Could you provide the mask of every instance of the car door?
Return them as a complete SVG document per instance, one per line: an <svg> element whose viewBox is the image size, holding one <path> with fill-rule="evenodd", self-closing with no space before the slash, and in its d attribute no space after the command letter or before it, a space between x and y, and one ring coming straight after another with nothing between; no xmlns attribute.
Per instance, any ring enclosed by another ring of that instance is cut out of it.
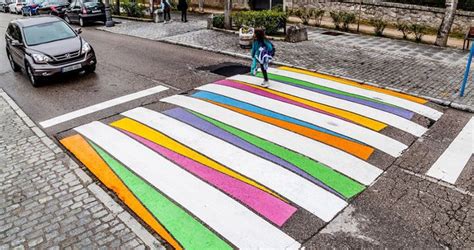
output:
<svg viewBox="0 0 474 250"><path fill-rule="evenodd" d="M11 23L7 31L7 45L8 43L10 53L14 61L19 65L23 65L24 57L24 47L23 40L19 26L17 24ZM13 44L16 40L19 44L15 45Z"/></svg>
<svg viewBox="0 0 474 250"><path fill-rule="evenodd" d="M77 4L77 0L73 0L67 11L67 14L71 22L76 22L78 21Z"/></svg>

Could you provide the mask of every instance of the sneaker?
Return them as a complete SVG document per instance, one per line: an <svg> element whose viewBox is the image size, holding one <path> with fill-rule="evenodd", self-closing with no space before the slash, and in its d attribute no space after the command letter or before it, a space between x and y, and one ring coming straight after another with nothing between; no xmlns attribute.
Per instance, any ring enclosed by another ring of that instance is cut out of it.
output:
<svg viewBox="0 0 474 250"><path fill-rule="evenodd" d="M269 85L269 81L263 81L261 84L262 87L267 88L268 88L270 84Z"/></svg>
<svg viewBox="0 0 474 250"><path fill-rule="evenodd" d="M164 24L168 23L166 22L168 21L164 21Z"/></svg>

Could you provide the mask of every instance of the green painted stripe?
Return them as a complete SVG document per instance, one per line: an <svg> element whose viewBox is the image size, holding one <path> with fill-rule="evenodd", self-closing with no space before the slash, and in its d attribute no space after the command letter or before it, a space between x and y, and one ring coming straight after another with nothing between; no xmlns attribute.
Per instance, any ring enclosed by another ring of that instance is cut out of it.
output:
<svg viewBox="0 0 474 250"><path fill-rule="evenodd" d="M177 205L175 204L127 168L117 161L95 144L89 141L96 151L119 177L130 190L142 203L162 224L178 242L182 245L184 249L232 249L232 247Z"/></svg>
<svg viewBox="0 0 474 250"><path fill-rule="evenodd" d="M338 172L337 172L323 164L290 150L271 142L265 140L216 120L195 112L191 110L190 112L224 130L272 154L277 156L286 161L289 162L298 167L348 199L354 196L364 190L365 186Z"/></svg>
<svg viewBox="0 0 474 250"><path fill-rule="evenodd" d="M395 105L386 103L379 100L347 92L342 91L335 89L319 85L305 81L288 77L275 74L268 73L268 76L270 80L280 81L285 82L287 82L303 86L321 90L331 92L337 94L353 97L386 105L396 107ZM256 74L258 77L263 78L263 76L261 72L260 72Z"/></svg>

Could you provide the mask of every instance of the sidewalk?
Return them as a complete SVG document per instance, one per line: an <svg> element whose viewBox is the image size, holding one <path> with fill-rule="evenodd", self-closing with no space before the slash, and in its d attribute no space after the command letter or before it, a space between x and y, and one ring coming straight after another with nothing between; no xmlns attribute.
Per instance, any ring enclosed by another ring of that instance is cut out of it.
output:
<svg viewBox="0 0 474 250"><path fill-rule="evenodd" d="M275 63L303 68L346 78L399 91L426 98L441 104L472 111L474 110L474 92L472 87L468 86L464 98L460 98L458 90L464 73L467 56L467 51L450 48L442 48L400 40L363 35L345 33L337 36L321 34L329 30L309 27L309 41L294 44L282 42L275 42L277 53ZM203 21L191 20L193 31L178 32L182 28L190 24L177 22L172 25L142 23L130 21L113 28L99 28L111 32L135 36L186 46L242 57L248 57L248 50L241 49L238 45L238 39L236 35L212 30L207 30ZM202 23L200 28L195 27Z"/></svg>
<svg viewBox="0 0 474 250"><path fill-rule="evenodd" d="M160 246L158 241L135 220L128 212L124 210L72 160L33 123L4 91L0 88L0 245L0 249L21 249L35 247L42 249L49 248L55 249L72 248L124 247L128 249L149 247L156 248Z"/></svg>

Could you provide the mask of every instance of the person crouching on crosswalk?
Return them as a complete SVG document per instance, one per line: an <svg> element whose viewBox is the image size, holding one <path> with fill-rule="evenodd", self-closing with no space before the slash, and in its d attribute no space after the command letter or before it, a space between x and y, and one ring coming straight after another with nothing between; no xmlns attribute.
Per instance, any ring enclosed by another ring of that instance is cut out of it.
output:
<svg viewBox="0 0 474 250"><path fill-rule="evenodd" d="M264 80L261 84L261 86L266 88L269 87L269 82L267 72L269 65L275 54L275 49L272 43L266 38L264 29L255 29L254 36L254 40L252 45L251 54L252 57L251 74L256 76L258 63L260 65L261 69L264 79Z"/></svg>

